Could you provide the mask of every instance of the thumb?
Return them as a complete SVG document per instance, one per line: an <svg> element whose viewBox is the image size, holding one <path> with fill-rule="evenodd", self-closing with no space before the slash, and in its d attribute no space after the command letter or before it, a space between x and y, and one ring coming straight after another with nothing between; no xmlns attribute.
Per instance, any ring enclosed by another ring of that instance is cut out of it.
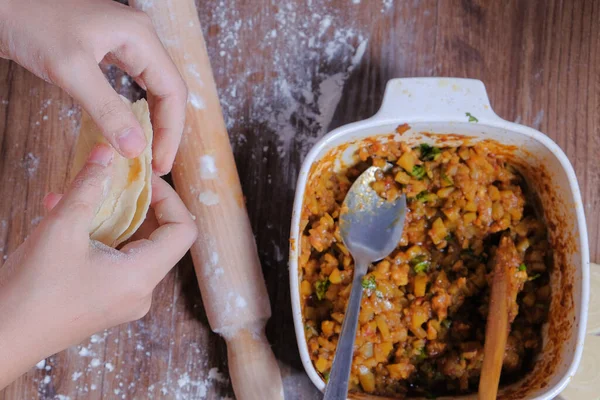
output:
<svg viewBox="0 0 600 400"><path fill-rule="evenodd" d="M59 193L49 192L44 198L42 202L44 207L48 213L52 210L59 202L63 196L63 195Z"/></svg>
<svg viewBox="0 0 600 400"><path fill-rule="evenodd" d="M64 89L81 104L101 130L104 136L123 157L130 158L138 156L144 149L147 143L141 126L129 107L110 85L94 59L82 56L74 59L67 68L55 71L54 82Z"/></svg>
<svg viewBox="0 0 600 400"><path fill-rule="evenodd" d="M51 211L50 216L58 219L70 227L80 227L88 233L91 224L110 187L111 174L111 170L110 166L114 155L114 150L108 144L97 144L88 157L86 164L78 174L68 190Z"/></svg>

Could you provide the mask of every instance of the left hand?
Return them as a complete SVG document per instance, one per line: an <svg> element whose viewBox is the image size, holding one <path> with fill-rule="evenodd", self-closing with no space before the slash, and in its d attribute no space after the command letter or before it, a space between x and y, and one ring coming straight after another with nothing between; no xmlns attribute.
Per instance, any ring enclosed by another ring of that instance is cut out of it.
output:
<svg viewBox="0 0 600 400"><path fill-rule="evenodd" d="M93 150L86 164L64 196L49 195L45 202L51 211L29 237L8 259L0 271L0 389L33 366L36 362L69 346L79 343L91 334L107 328L143 317L150 308L153 289L186 252L195 240L197 231L190 214L175 191L163 180L154 175L151 206L158 226L147 238L130 242L118 251L89 239L89 230L97 209L102 202L111 177L111 161L114 149L102 143Z"/></svg>

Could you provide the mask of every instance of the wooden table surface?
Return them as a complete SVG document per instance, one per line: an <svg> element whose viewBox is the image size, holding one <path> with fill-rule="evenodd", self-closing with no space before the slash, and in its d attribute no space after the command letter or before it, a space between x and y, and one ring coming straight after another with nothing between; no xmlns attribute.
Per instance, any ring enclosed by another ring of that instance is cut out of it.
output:
<svg viewBox="0 0 600 400"><path fill-rule="evenodd" d="M329 129L371 116L379 106L387 79L397 77L422 76L448 76L478 78L486 84L493 108L501 117L537 128L555 140L573 163L583 195L589 231L592 262L600 258L600 0L512 0L487 2L483 0L314 0L307 2L292 0L202 0L198 6L256 238L273 310L267 333L280 363L287 399L316 399L320 396L303 371L296 345L289 295L287 260L288 235L295 182L301 161L312 144ZM0 399L120 399L225 399L234 397L228 380L225 343L208 328L190 258L186 256L155 290L153 308L144 319L101 332L85 342L43 361L0 394ZM1 60L0 71L0 265L45 216L41 200L48 190L63 190L78 128L80 111L68 96L11 62ZM143 93L113 67L105 71L119 92L135 99Z"/></svg>

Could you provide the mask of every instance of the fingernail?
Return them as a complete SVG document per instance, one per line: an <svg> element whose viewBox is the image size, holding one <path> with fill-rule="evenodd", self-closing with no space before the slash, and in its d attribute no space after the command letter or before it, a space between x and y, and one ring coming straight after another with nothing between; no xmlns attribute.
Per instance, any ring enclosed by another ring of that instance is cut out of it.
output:
<svg viewBox="0 0 600 400"><path fill-rule="evenodd" d="M144 149L146 145L146 141L140 129L134 128L129 128L117 137L117 142L120 152L129 157L134 157L139 155Z"/></svg>
<svg viewBox="0 0 600 400"><path fill-rule="evenodd" d="M54 197L56 196L56 194L52 192L48 192L44 197L42 201L42 203L47 210L49 209Z"/></svg>
<svg viewBox="0 0 600 400"><path fill-rule="evenodd" d="M102 144L97 144L94 148L90 154L88 161L90 163L97 164L105 167L109 165L113 158L114 153L112 148L106 145Z"/></svg>

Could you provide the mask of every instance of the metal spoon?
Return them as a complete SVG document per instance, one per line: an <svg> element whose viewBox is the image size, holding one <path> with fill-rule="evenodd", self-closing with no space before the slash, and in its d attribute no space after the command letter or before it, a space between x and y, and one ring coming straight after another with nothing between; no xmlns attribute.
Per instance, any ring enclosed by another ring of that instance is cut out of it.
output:
<svg viewBox="0 0 600 400"><path fill-rule="evenodd" d="M359 312L363 289L362 281L371 263L382 259L391 253L398 244L402 234L406 211L406 198L404 194L393 203L382 198L372 189L371 185L375 180L375 173L380 169L376 167L370 167L358 177L350 189L344 201L340 217L340 231L344 243L354 258L354 273L351 292L346 311L334 359L325 393L324 400L345 400L347 396L348 386Z"/></svg>

